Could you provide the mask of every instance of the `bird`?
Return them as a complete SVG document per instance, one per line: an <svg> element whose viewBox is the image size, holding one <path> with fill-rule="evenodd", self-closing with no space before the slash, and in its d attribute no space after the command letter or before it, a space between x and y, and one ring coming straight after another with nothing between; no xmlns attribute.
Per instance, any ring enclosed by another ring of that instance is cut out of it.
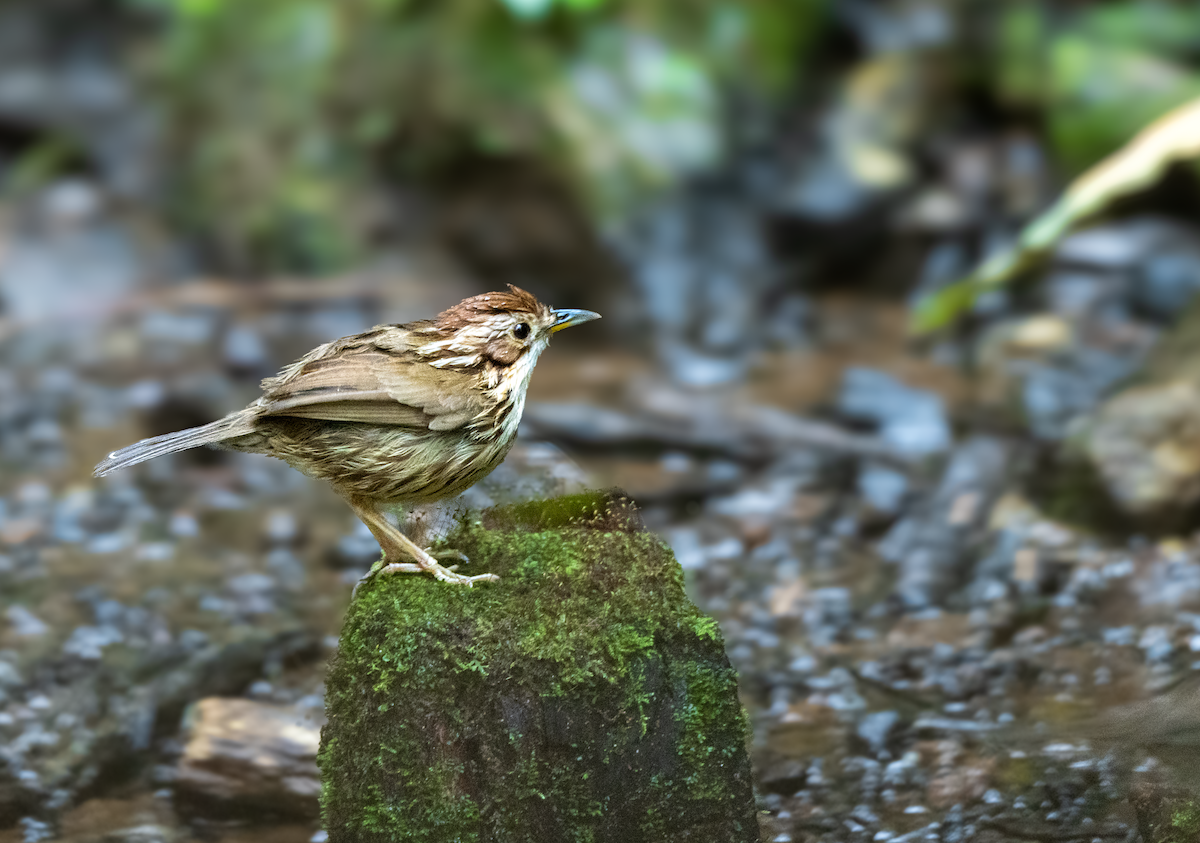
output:
<svg viewBox="0 0 1200 843"><path fill-rule="evenodd" d="M262 395L250 405L205 425L146 439L111 453L93 469L97 477L164 455L204 445L277 457L309 476L329 482L379 542L383 555L359 583L378 573L423 573L444 583L468 586L500 580L495 574L465 575L445 566L386 519L380 507L431 502L455 496L484 478L503 461L515 440L534 366L556 332L600 318L589 310L551 308L526 291L511 284L508 290L469 297L431 319L383 326L321 344L261 383Z"/></svg>

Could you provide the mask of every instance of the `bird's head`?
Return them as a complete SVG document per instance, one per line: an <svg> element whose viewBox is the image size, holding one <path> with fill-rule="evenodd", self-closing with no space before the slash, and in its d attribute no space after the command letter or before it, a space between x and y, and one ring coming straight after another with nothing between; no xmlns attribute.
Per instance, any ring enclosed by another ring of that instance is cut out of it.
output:
<svg viewBox="0 0 1200 843"><path fill-rule="evenodd" d="M433 365L472 365L488 362L498 369L517 368L526 376L553 334L565 328L600 318L599 314L585 310L551 308L526 291L509 284L509 291L487 293L468 298L441 313L434 322L434 328L443 339L438 344L447 354Z"/></svg>

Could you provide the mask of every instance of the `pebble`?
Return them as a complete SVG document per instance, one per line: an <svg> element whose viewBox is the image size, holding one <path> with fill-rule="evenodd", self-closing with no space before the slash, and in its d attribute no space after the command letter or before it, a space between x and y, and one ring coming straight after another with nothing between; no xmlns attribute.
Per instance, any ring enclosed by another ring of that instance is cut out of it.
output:
<svg viewBox="0 0 1200 843"><path fill-rule="evenodd" d="M89 553L99 555L104 555L120 553L132 545L132 538L124 531L96 535L86 542L86 547Z"/></svg>
<svg viewBox="0 0 1200 843"><path fill-rule="evenodd" d="M838 412L847 419L879 425L879 436L902 453L919 457L946 451L953 441L942 398L934 393L909 387L885 372L859 367L851 367L845 371L837 401Z"/></svg>
<svg viewBox="0 0 1200 843"><path fill-rule="evenodd" d="M1137 646L1144 651L1147 662L1165 661L1173 655L1175 649L1170 630L1164 625L1151 625L1144 630L1138 641Z"/></svg>
<svg viewBox="0 0 1200 843"><path fill-rule="evenodd" d="M27 608L19 604L10 605L4 612L13 634L19 638L36 638L45 635L49 630L49 626L38 618Z"/></svg>
<svg viewBox="0 0 1200 843"><path fill-rule="evenodd" d="M207 344L213 340L217 329L215 313L209 311L175 312L160 310L150 310L143 316L140 327L140 334L143 339L174 347L194 349Z"/></svg>
<svg viewBox="0 0 1200 843"><path fill-rule="evenodd" d="M264 533L268 541L273 544L287 544L295 541L299 533L299 526L295 516L289 509L272 509L266 516L264 528Z"/></svg>
<svg viewBox="0 0 1200 843"><path fill-rule="evenodd" d="M176 546L173 542L165 541L143 543L138 545L135 551L135 558L140 561L155 563L161 563L169 561L175 556Z"/></svg>
<svg viewBox="0 0 1200 843"><path fill-rule="evenodd" d="M1135 272L1136 280L1131 287L1133 303L1139 311L1165 323L1174 323L1200 290L1200 249L1191 248L1151 253L1138 263Z"/></svg>
<svg viewBox="0 0 1200 843"><path fill-rule="evenodd" d="M1179 237L1187 238L1188 234L1185 228L1165 218L1150 216L1139 216L1108 224L1095 225L1070 234L1059 241L1055 249L1055 259L1059 263L1104 270L1116 271L1133 269L1166 243Z"/></svg>
<svg viewBox="0 0 1200 843"><path fill-rule="evenodd" d="M0 689L10 689L20 686L24 680L19 670L12 664L0 658Z"/></svg>
<svg viewBox="0 0 1200 843"><path fill-rule="evenodd" d="M900 715L894 709L869 713L860 720L856 728L856 732L861 739L866 742L872 753L877 755L885 750L893 732L900 722Z"/></svg>
<svg viewBox="0 0 1200 843"><path fill-rule="evenodd" d="M907 475L894 469L876 464L866 464L860 469L857 479L857 490L864 500L876 511L889 515L898 514L909 490L909 481Z"/></svg>
<svg viewBox="0 0 1200 843"><path fill-rule="evenodd" d="M25 817L18 821L23 830L23 839L24 843L41 843L41 841L53 839L56 836L53 828L50 824L31 817ZM30 771L21 771L24 773Z"/></svg>
<svg viewBox="0 0 1200 843"><path fill-rule="evenodd" d="M104 648L110 645L123 642L125 638L121 631L111 626L81 626L76 628L68 639L63 645L62 650L65 655L75 656L85 660L98 660L102 658Z"/></svg>
<svg viewBox="0 0 1200 843"><path fill-rule="evenodd" d="M221 343L221 355L226 365L234 369L249 372L263 372L270 369L270 355L258 331L249 326L239 323L230 327L226 332Z"/></svg>
<svg viewBox="0 0 1200 843"><path fill-rule="evenodd" d="M239 612L247 615L268 614L276 609L275 594L278 589L278 583L273 577L257 573L249 573L234 577L227 581L227 587Z"/></svg>
<svg viewBox="0 0 1200 843"><path fill-rule="evenodd" d="M888 763L884 768L883 777L883 782L888 785L899 788L904 787L913 783L919 770L920 758L918 753L909 751L896 760Z"/></svg>

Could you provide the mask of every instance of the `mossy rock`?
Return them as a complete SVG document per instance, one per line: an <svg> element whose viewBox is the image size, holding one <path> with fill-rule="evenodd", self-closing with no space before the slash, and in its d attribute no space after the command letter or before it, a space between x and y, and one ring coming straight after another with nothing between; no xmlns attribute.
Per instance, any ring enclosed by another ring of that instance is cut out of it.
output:
<svg viewBox="0 0 1200 843"><path fill-rule="evenodd" d="M323 779L322 810L330 841L510 841L658 843L665 841L758 841L746 747L746 723L717 624L700 613L684 595L682 571L663 541L643 530L631 505L615 496L591 494L495 510L462 522L448 543L472 558L471 571L497 573L501 583L467 589L408 575L375 578L364 585L349 609L327 684L327 723L319 756Z"/></svg>
<svg viewBox="0 0 1200 843"><path fill-rule="evenodd" d="M1194 788L1169 787L1160 782L1141 782L1133 788L1130 800L1135 810L1143 843L1196 843L1200 838L1200 801L1196 797Z"/></svg>

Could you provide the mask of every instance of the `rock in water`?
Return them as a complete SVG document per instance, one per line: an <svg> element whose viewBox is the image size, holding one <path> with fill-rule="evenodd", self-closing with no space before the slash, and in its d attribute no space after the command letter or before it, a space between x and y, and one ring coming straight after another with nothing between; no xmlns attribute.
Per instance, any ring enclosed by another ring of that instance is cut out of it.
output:
<svg viewBox="0 0 1200 843"><path fill-rule="evenodd" d="M307 818L315 812L319 785L314 759L318 741L318 726L296 709L249 700L212 697L198 701L187 716L189 737L177 770L177 801L183 813L201 817L276 816Z"/></svg>
<svg viewBox="0 0 1200 843"><path fill-rule="evenodd" d="M666 841L755 841L759 839L746 750L747 727L718 627L686 599L680 567L661 539L644 531L631 504L617 497L591 494L493 510L463 524L448 542L473 560L471 567L501 576L495 586L466 589L415 576L378 577L366 583L350 607L327 682L327 716L319 757L323 781L322 808L329 841L509 841L659 843Z"/></svg>
<svg viewBox="0 0 1200 843"><path fill-rule="evenodd" d="M1177 325L1157 345L1138 374L1091 414L1082 427L1082 441L1089 463L1115 506L1139 527L1156 531L1189 529L1195 525L1195 510L1200 501L1200 393L1197 383L1200 372L1200 301L1188 309Z"/></svg>

